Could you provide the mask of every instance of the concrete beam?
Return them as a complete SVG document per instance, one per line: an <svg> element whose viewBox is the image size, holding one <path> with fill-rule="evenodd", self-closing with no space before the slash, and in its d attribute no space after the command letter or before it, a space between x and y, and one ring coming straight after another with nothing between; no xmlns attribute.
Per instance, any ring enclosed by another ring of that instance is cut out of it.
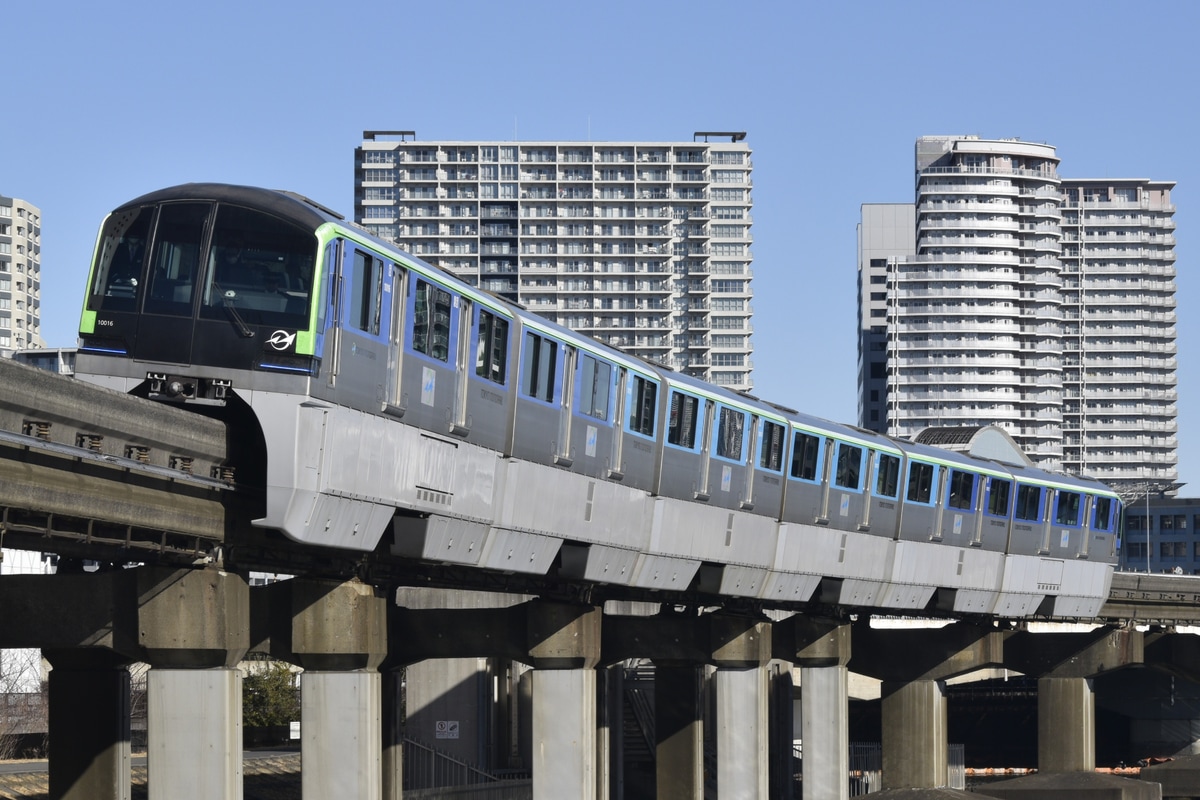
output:
<svg viewBox="0 0 1200 800"><path fill-rule="evenodd" d="M936 629L875 629L865 620L852 626L852 642L853 656L848 665L852 672L885 681L895 682L944 680L988 667L1002 665L1005 657L1004 643L1011 632L1004 630L958 622Z"/></svg>
<svg viewBox="0 0 1200 800"><path fill-rule="evenodd" d="M1092 677L1117 668L1144 663L1143 634L1135 629L1104 627L1088 632L1050 633L1034 633L1023 631L1012 634L1005 642L1003 665L1032 677Z"/></svg>
<svg viewBox="0 0 1200 800"><path fill-rule="evenodd" d="M344 671L377 669L387 653L387 602L372 586L359 582L297 578L255 588L255 621L256 639L267 635L272 656L310 670Z"/></svg>
<svg viewBox="0 0 1200 800"><path fill-rule="evenodd" d="M47 649L104 648L133 661L143 661L159 667L229 667L237 664L249 648L249 594L244 578L218 569L175 569L159 567L139 567L134 569L66 575L6 576L0 583L0 606L6 610L0 621L0 647L38 647Z"/></svg>
<svg viewBox="0 0 1200 800"><path fill-rule="evenodd" d="M1200 636L1193 634L1184 634L1162 631L1154 631L1143 634L1144 648L1144 663L1194 682L1200 682Z"/></svg>
<svg viewBox="0 0 1200 800"><path fill-rule="evenodd" d="M851 659L851 624L842 620L797 614L774 623L772 627L772 650L774 658L789 662L802 668L845 667Z"/></svg>

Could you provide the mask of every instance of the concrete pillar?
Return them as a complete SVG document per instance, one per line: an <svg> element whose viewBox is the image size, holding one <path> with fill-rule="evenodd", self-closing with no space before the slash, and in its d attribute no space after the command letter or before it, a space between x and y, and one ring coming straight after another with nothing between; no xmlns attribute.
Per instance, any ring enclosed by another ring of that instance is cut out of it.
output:
<svg viewBox="0 0 1200 800"><path fill-rule="evenodd" d="M380 709L381 701L380 674L372 670L344 671L304 671L301 677L301 720L302 794L305 800L345 798L376 800L382 796L382 765Z"/></svg>
<svg viewBox="0 0 1200 800"><path fill-rule="evenodd" d="M304 667L301 679L301 729L302 791L304 800L338 800L349 797L359 800L381 800L383 780L382 728L381 717L382 691L378 668L387 653L387 601L372 587L357 581L342 582L300 578L264 586L263 594L269 615L270 650L273 656Z"/></svg>
<svg viewBox="0 0 1200 800"><path fill-rule="evenodd" d="M545 669L534 671L532 678L533 706L533 800L559 800L566 797L596 800L595 758L596 754L596 674L594 669Z"/></svg>
<svg viewBox="0 0 1200 800"><path fill-rule="evenodd" d="M768 673L769 687L769 741L768 745L769 797L781 800L793 800L794 778L794 760L792 756L796 730L795 706L797 695L793 682L792 667L791 663L773 662Z"/></svg>
<svg viewBox="0 0 1200 800"><path fill-rule="evenodd" d="M946 787L948 783L948 742L947 735L948 717L944 682L932 680L919 680L908 682L883 682L881 696L883 771L883 789L917 789Z"/></svg>
<svg viewBox="0 0 1200 800"><path fill-rule="evenodd" d="M1038 764L1040 773L1091 772L1095 769L1095 702L1091 679L1080 677L1057 678L1044 676L1038 680Z"/></svg>
<svg viewBox="0 0 1200 800"><path fill-rule="evenodd" d="M148 800L175 800L184 797L194 800L238 800L243 797L241 702L242 675L238 669L154 669L148 673Z"/></svg>
<svg viewBox="0 0 1200 800"><path fill-rule="evenodd" d="M189 570L138 569L137 574L138 609L136 635L145 661L153 667L148 674L147 750L150 800L174 800L183 796L193 800L239 800L242 796L241 672L235 668L249 648L249 591L244 578L215 569Z"/></svg>
<svg viewBox="0 0 1200 800"><path fill-rule="evenodd" d="M703 754L704 739L702 698L703 694L704 668L696 665L664 663L655 666L655 713L656 795L659 800L701 800L704 796Z"/></svg>
<svg viewBox="0 0 1200 800"><path fill-rule="evenodd" d="M801 667L801 736L803 744L803 800L847 800L849 796L849 760L848 669L844 666Z"/></svg>
<svg viewBox="0 0 1200 800"><path fill-rule="evenodd" d="M565 797L597 800L597 774L595 762L597 755L596 723L597 719L596 667L600 659L602 613L598 608L534 600L525 607L525 629L528 662L535 668L532 678L533 800L558 800Z"/></svg>
<svg viewBox="0 0 1200 800"><path fill-rule="evenodd" d="M126 660L108 651L76 649L42 651L53 667L49 675L49 745L53 757L48 763L50 800L129 800L131 796L130 775L130 678Z"/></svg>
<svg viewBox="0 0 1200 800"><path fill-rule="evenodd" d="M774 623L772 634L772 647L775 657L800 667L801 711L801 737L803 744L803 783L802 796L804 800L847 800L849 793L848 777L849 767L848 663L851 655L851 626L843 620L797 615ZM787 751L790 773L791 745L789 741Z"/></svg>
<svg viewBox="0 0 1200 800"><path fill-rule="evenodd" d="M719 668L715 675L717 714L718 791L722 800L757 800L768 796L768 676L766 667L742 668Z"/></svg>
<svg viewBox="0 0 1200 800"><path fill-rule="evenodd" d="M772 657L772 625L767 621L734 615L714 614L708 618L711 661L716 667L718 792L722 798L761 798L767 796L769 775L768 762L769 741L768 686L767 666Z"/></svg>
<svg viewBox="0 0 1200 800"><path fill-rule="evenodd" d="M403 700L404 669L389 669L380 672L381 696L381 775L382 779L381 792L382 800L402 800L403 778L403 722L405 710Z"/></svg>

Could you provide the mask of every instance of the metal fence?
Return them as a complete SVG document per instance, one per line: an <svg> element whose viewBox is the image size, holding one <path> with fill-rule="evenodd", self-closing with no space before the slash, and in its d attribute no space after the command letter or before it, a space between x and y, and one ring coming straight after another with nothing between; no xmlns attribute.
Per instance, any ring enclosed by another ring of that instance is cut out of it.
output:
<svg viewBox="0 0 1200 800"><path fill-rule="evenodd" d="M454 798L458 800L532 800L532 781L528 775L506 775L504 779L449 755L425 743L405 737L403 753L403 785L405 798Z"/></svg>
<svg viewBox="0 0 1200 800"><path fill-rule="evenodd" d="M856 797L876 792L882 791L882 746L878 743L868 743L850 742L849 747L849 796ZM963 744L950 744L948 748L948 787L952 789L965 790L965 749ZM796 743L793 750L796 760L802 764L802 747Z"/></svg>

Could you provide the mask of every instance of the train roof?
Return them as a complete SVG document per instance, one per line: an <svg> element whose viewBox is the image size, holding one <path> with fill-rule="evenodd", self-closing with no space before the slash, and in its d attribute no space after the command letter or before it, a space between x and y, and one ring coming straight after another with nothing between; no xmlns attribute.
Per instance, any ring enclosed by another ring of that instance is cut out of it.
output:
<svg viewBox="0 0 1200 800"><path fill-rule="evenodd" d="M240 185L201 182L183 184L154 191L143 195L118 207L115 211L149 204L179 200L206 200L254 207L307 228L314 229L327 222L345 222L345 217L301 195L295 193Z"/></svg>

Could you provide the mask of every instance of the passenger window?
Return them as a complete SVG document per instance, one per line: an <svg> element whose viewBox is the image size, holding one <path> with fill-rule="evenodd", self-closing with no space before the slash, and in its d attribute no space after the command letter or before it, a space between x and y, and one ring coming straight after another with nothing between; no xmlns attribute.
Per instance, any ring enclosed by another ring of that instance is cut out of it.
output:
<svg viewBox="0 0 1200 800"><path fill-rule="evenodd" d="M900 459L896 456L880 452L878 456L875 491L876 495L895 498L898 493Z"/></svg>
<svg viewBox="0 0 1200 800"><path fill-rule="evenodd" d="M952 469L950 473L949 488L947 503L948 507L968 510L973 508L975 477L973 473Z"/></svg>
<svg viewBox="0 0 1200 800"><path fill-rule="evenodd" d="M1092 529L1099 531L1107 531L1111 529L1112 509L1112 502L1111 498L1105 497L1094 497L1094 511Z"/></svg>
<svg viewBox="0 0 1200 800"><path fill-rule="evenodd" d="M578 409L579 413L602 420L607 420L612 382L612 368L610 364L585 354L581 357L580 374L580 396Z"/></svg>
<svg viewBox="0 0 1200 800"><path fill-rule="evenodd" d="M522 364L522 390L526 395L551 403L554 397L558 343L532 332L526 332Z"/></svg>
<svg viewBox="0 0 1200 800"><path fill-rule="evenodd" d="M451 296L448 292L425 281L417 279L416 284L413 332L413 350L442 361L448 361L450 328Z"/></svg>
<svg viewBox="0 0 1200 800"><path fill-rule="evenodd" d="M720 457L736 461L744 460L744 449L743 445L744 431L746 417L745 413L722 405L719 409L719 415L715 455Z"/></svg>
<svg viewBox="0 0 1200 800"><path fill-rule="evenodd" d="M992 478L989 484L987 504L987 514L1008 517L1011 488L1011 482L1007 480Z"/></svg>
<svg viewBox="0 0 1200 800"><path fill-rule="evenodd" d="M1040 487L1018 484L1016 508L1013 513L1016 519L1028 521L1040 521L1041 499L1042 490Z"/></svg>
<svg viewBox="0 0 1200 800"><path fill-rule="evenodd" d="M490 312L480 309L478 319L476 354L476 372L478 376L502 385L506 382L506 365L508 345L508 334L509 324L507 320Z"/></svg>
<svg viewBox="0 0 1200 800"><path fill-rule="evenodd" d="M361 251L355 249L352 282L351 311L351 322L358 329L374 335L379 335L383 269L380 261ZM449 312L447 308L447 321Z"/></svg>
<svg viewBox="0 0 1200 800"><path fill-rule="evenodd" d="M1067 526L1075 526L1079 524L1079 518L1082 495L1075 492L1058 491L1057 501L1056 524Z"/></svg>
<svg viewBox="0 0 1200 800"><path fill-rule="evenodd" d="M840 487L858 490L860 486L860 476L862 461L863 449L843 442L839 442L836 465L835 484Z"/></svg>
<svg viewBox="0 0 1200 800"><path fill-rule="evenodd" d="M671 444L691 449L695 447L696 432L699 406L699 398L673 390L671 397L671 408L667 441Z"/></svg>
<svg viewBox="0 0 1200 800"><path fill-rule="evenodd" d="M633 375L629 390L629 400L630 412L628 430L651 437L655 436L655 418L657 385L650 380L639 375Z"/></svg>
<svg viewBox="0 0 1200 800"><path fill-rule="evenodd" d="M790 473L792 477L810 481L817 481L820 456L820 437L797 431L794 438L791 469Z"/></svg>
<svg viewBox="0 0 1200 800"><path fill-rule="evenodd" d="M764 420L762 428L759 459L759 467L768 470L777 472L782 469L782 460L785 430L784 426Z"/></svg>
<svg viewBox="0 0 1200 800"><path fill-rule="evenodd" d="M928 504L931 499L936 470L935 465L917 461L911 461L909 467L909 476L906 494L906 499L910 501Z"/></svg>

